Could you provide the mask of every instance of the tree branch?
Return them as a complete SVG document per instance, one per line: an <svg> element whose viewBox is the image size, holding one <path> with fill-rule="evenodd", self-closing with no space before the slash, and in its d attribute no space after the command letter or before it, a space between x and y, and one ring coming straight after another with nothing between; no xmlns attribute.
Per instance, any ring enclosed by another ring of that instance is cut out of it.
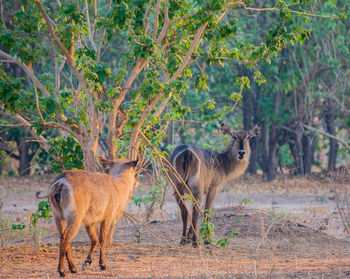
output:
<svg viewBox="0 0 350 279"><path fill-rule="evenodd" d="M157 0L155 15L155 20L153 34L153 38L155 41L157 34L158 24L158 20L161 4L161 0Z"/></svg>
<svg viewBox="0 0 350 279"><path fill-rule="evenodd" d="M169 82L171 82L177 79L179 75L183 72L184 69L187 65L191 59L192 54L194 51L198 46L201 40L201 38L207 25L208 25L208 22L207 22L203 24L202 24L198 30L193 41L192 42L186 54L184 59L179 67L173 75L169 80Z"/></svg>
<svg viewBox="0 0 350 279"><path fill-rule="evenodd" d="M135 151L137 152L139 144L137 142L141 127L143 123L146 119L147 117L164 95L165 94L161 93L155 97L147 106L144 111L143 111L137 124L134 128L131 137L129 147L129 153L128 157L131 159L134 159Z"/></svg>
<svg viewBox="0 0 350 279"><path fill-rule="evenodd" d="M342 139L339 138L326 132L324 132L313 127L307 125L303 125L305 128L316 133L318 133L330 138L331 138L343 144L346 149L350 150L350 142L347 142Z"/></svg>
<svg viewBox="0 0 350 279"><path fill-rule="evenodd" d="M70 126L56 122L52 121L44 123L45 128L46 127L55 128L60 128L70 134L77 138L79 140L80 138L79 133L73 132L70 127Z"/></svg>
<svg viewBox="0 0 350 279"><path fill-rule="evenodd" d="M168 0L166 0L164 4L164 24L160 33L158 37L157 42L159 45L162 42L166 35L169 27L170 25L169 14Z"/></svg>
<svg viewBox="0 0 350 279"><path fill-rule="evenodd" d="M236 59L227 57L215 56L211 57L202 55L193 54L190 56L198 58L202 58L210 60L220 60L233 61L246 64L250 62L246 61L238 60ZM178 53L182 55L187 55L184 53Z"/></svg>
<svg viewBox="0 0 350 279"><path fill-rule="evenodd" d="M37 134L36 129L26 120L19 114L16 114L15 117L16 121L20 124L22 124L25 128L30 129L30 131L34 138L36 138L39 142L41 147L48 153L51 153L49 152L51 148L51 147L46 139L42 136Z"/></svg>
<svg viewBox="0 0 350 279"><path fill-rule="evenodd" d="M36 101L36 105L37 111L40 117L40 118L44 125L45 125L45 121L41 113L39 106L39 98L36 86L34 86L35 97Z"/></svg>
<svg viewBox="0 0 350 279"><path fill-rule="evenodd" d="M142 21L143 23L144 33L143 31L144 35L147 34L147 30L149 25L148 15L149 15L150 10L153 0L150 0L148 5L144 16Z"/></svg>
<svg viewBox="0 0 350 279"><path fill-rule="evenodd" d="M40 89L41 92L46 96L50 96L50 94L44 86L38 79L34 74L32 70L26 65L18 60L14 57L0 50L0 56L5 58L6 59L10 62L19 66L29 77L32 81L34 85L35 86Z"/></svg>
<svg viewBox="0 0 350 279"><path fill-rule="evenodd" d="M91 44L94 50L97 51L97 48L94 42L92 33L91 28L91 24L89 14L89 9L88 2L89 1L85 0L85 4L86 14L88 26L88 36Z"/></svg>
<svg viewBox="0 0 350 279"><path fill-rule="evenodd" d="M247 7L245 3L242 1L236 1L238 2L233 2L229 4L232 6L244 6L242 7L246 10L255 11L279 11L282 9L276 8L278 7L268 8L259 8ZM287 10L291 13L292 13L309 16L316 17L330 18L334 18L334 16L320 15L313 14L305 12L291 10Z"/></svg>
<svg viewBox="0 0 350 279"><path fill-rule="evenodd" d="M49 32L53 40L60 49L67 59L67 62L70 68L74 74L81 84L85 87L85 81L83 73L79 73L75 66L76 66L75 60L69 52L64 46L58 38L55 33L54 28L49 17L41 3L40 0L33 0L38 7L40 11L43 16L48 27Z"/></svg>
<svg viewBox="0 0 350 279"><path fill-rule="evenodd" d="M0 0L0 11L2 22L5 30L6 29L7 29L5 22L5 20L3 10L3 5L2 0Z"/></svg>
<svg viewBox="0 0 350 279"><path fill-rule="evenodd" d="M15 159L16 160L20 160L20 157L17 155L13 153L19 148L17 147L12 151L10 151L2 147L1 150L5 152L8 156L6 157L10 157Z"/></svg>
<svg viewBox="0 0 350 279"><path fill-rule="evenodd" d="M173 24L178 22L182 20L184 20L193 16L197 14L198 12L199 11L192 13L179 18L174 19L170 21L170 24Z"/></svg>
<svg viewBox="0 0 350 279"><path fill-rule="evenodd" d="M172 93L174 92L170 92L168 97L164 100L158 108L156 112L154 114L155 117L160 117L160 116L165 109L169 102L172 96Z"/></svg>

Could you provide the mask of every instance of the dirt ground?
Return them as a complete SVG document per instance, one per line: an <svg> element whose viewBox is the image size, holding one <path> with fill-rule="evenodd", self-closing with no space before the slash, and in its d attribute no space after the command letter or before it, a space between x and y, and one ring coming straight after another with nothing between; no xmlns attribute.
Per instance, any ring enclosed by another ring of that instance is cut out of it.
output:
<svg viewBox="0 0 350 279"><path fill-rule="evenodd" d="M215 240L227 238L231 244L224 248L213 245L196 248L179 245L179 238L182 228L177 209L170 192L162 209L157 208L146 228L141 224L137 225L140 231L140 243L137 242L137 231L133 223L124 218L118 223L112 246L107 248L106 257L108 267L104 272L98 269L98 250L94 256L93 262L86 272L80 269L89 249L89 240L83 228L72 242L73 258L78 270L77 274L68 273L68 278L350 278L350 240L343 227L335 206L334 193L337 187L346 188L350 186L346 183L338 184L325 178L284 179L270 183L258 178L246 176L224 187L215 204L215 212L213 222L216 227ZM0 245L0 278L58 278L57 268L58 252L58 236L52 222L40 222L38 229L13 232L7 229L13 222L26 224L38 201L32 198L36 190L46 190L53 176L0 179L1 218ZM127 211L138 218L143 219L143 211L134 206L131 201ZM140 183L140 187L135 194L142 194L148 187ZM243 197L252 201L245 206L239 204ZM228 235L234 231L238 237L232 238Z"/></svg>

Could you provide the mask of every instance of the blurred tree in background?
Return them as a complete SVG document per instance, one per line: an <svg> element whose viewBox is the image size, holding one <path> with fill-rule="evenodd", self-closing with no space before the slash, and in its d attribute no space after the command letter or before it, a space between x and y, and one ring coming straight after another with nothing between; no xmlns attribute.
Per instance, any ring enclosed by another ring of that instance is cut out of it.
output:
<svg viewBox="0 0 350 279"><path fill-rule="evenodd" d="M142 156L152 156L151 149L145 145L145 137L155 147L171 148L173 143L185 142L219 146L216 128L217 120L229 121L233 127L249 129L258 121L263 124L263 137L252 142L253 155L249 170L253 174L260 167L270 180L276 176L278 167L282 170L287 166L298 174L307 174L318 160L314 154L328 149L328 170L334 170L339 151L345 156L348 151L349 118L348 45L349 22L346 18L349 4L345 1L314 3L294 1L247 1L79 1L16 1L1 2L0 63L0 87L2 156L18 157L23 148L29 162L35 157L50 160L51 169L57 171L76 167L96 170L96 154L105 153L111 160L116 156L135 158L139 152ZM16 132L21 134L20 140L16 140Z"/></svg>

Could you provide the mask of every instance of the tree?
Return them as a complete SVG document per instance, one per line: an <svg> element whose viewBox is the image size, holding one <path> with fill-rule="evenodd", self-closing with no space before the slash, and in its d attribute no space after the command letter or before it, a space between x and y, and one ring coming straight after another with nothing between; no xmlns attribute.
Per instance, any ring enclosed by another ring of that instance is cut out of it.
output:
<svg viewBox="0 0 350 279"><path fill-rule="evenodd" d="M350 145L346 143L347 111L345 107L349 104L347 84L347 66L349 47L344 40L348 23L347 19L331 19L314 17L305 25L310 31L310 38L305 44L292 48L284 49L280 55L269 63L264 62L254 67L263 73L267 81L264 86L259 86L255 83L250 83L250 89L244 88L242 102L237 105L234 115L230 114L230 120L238 124L242 121L244 129L249 129L254 122L261 121L263 125L261 141L252 144L253 154L248 171L254 174L259 166L265 173L268 179L272 180L276 177L278 168L289 167L291 172L302 175L311 173L311 165L320 166L315 157L315 152L323 150L324 134L332 143L343 142L345 147ZM216 107L224 109L236 78L243 75L248 77L250 81L254 80L254 72L242 64L232 63L220 69L220 67L205 69L209 77L210 95L215 95ZM278 25L279 18L271 16L267 17L265 13L259 13L243 21L241 36L245 36L245 40L251 42L261 40L265 36L264 32L268 27ZM335 129L330 133L325 122L325 110L328 106L322 104L328 98L332 98L333 104L334 116L342 116L330 126ZM335 3L326 3L319 8L325 13L338 13L348 10L346 4L340 1ZM330 151L327 157L335 164L335 158L337 153L330 142ZM196 127L197 135L192 137L195 142L203 142L203 132ZM208 97L197 98L195 102L199 103L208 101ZM192 114L191 120L201 120ZM208 141L212 145L216 145L211 137ZM198 62L200 70L205 68ZM316 11L315 7L311 6L311 10ZM327 32L323 32L326 25ZM326 133L322 131L324 126Z"/></svg>
<svg viewBox="0 0 350 279"><path fill-rule="evenodd" d="M307 6L298 2L288 4L278 0L274 6L248 7L245 2L219 1L111 1L106 3L98 1L28 1L24 0L16 5L12 3L6 5L2 18L0 38L2 64L13 64L21 69L22 77L13 76L2 66L0 73L1 103L4 111L18 124L23 125L40 143L42 148L48 152L53 150L47 132L53 128L70 135L81 145L86 169L95 170L95 159L99 143L104 139L107 143L109 159L113 159L116 152L127 155L131 159L136 157L141 143L140 133L150 138L153 145L159 146L164 135L163 120L176 119L190 110L181 104L181 99L192 76L193 66L199 58L206 60L209 64L231 62L244 64L251 70L261 61L269 61L289 44L304 41L308 35L304 28L305 18L314 14L304 11ZM269 12L278 15L277 23L269 27L262 40L251 42L238 34L238 25L242 18L235 18L239 9L251 12ZM251 85L249 79L245 76L237 79L237 92L230 95L232 100L238 101L244 88ZM204 73L200 78L198 89L206 87L207 77ZM253 77L260 83L262 78L260 72L254 71ZM170 112L163 114L168 103L172 104ZM22 84L23 77L30 80L30 84Z"/></svg>

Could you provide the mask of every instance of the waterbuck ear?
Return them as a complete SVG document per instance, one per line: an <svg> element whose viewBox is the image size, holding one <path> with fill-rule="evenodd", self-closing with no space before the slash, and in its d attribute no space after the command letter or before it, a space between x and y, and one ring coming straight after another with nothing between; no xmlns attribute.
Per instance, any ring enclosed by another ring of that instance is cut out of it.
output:
<svg viewBox="0 0 350 279"><path fill-rule="evenodd" d="M129 168L133 168L135 169L138 163L139 159L138 158L134 161L130 161L126 163L123 164L123 166L125 169Z"/></svg>
<svg viewBox="0 0 350 279"><path fill-rule="evenodd" d="M261 127L262 127L260 123L257 123L257 125L256 123L250 132L249 137L253 137L259 135L261 131Z"/></svg>
<svg viewBox="0 0 350 279"><path fill-rule="evenodd" d="M234 130L227 125L228 124L222 123L221 124L220 128L222 133L225 135L231 135L231 137L234 133Z"/></svg>
<svg viewBox="0 0 350 279"><path fill-rule="evenodd" d="M101 156L99 156L98 159L101 164L106 172L107 171L111 168L112 164L113 166L113 161L111 160L106 159Z"/></svg>

